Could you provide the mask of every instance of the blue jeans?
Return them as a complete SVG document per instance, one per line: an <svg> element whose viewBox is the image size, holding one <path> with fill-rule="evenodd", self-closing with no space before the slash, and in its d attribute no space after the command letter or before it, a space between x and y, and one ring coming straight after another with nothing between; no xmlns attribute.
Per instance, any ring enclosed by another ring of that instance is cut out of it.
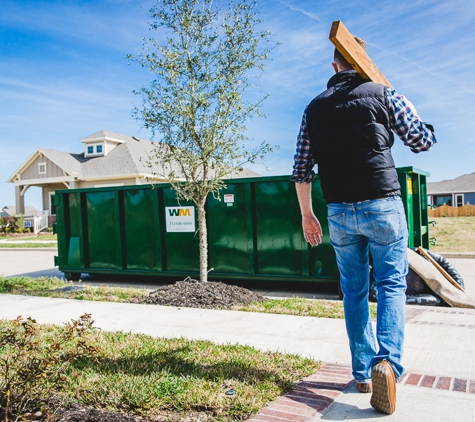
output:
<svg viewBox="0 0 475 422"><path fill-rule="evenodd" d="M341 289L344 295L343 299L346 325L351 350L353 375L357 382L368 382L371 378L371 368L382 359L388 361L394 370L397 380L405 370L401 364L403 344L404 340L406 275L408 270L407 251L407 226L401 197L388 197L388 198L349 203L328 203L328 220L331 242L335 250L340 276ZM376 335L375 340L369 309L368 299L370 271L369 252L372 258L372 267L378 293Z"/></svg>

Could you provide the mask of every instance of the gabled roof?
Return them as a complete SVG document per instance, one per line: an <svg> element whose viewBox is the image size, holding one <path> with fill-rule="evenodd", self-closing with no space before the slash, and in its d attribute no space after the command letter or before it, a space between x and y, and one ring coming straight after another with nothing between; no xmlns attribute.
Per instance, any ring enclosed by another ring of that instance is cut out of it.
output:
<svg viewBox="0 0 475 422"><path fill-rule="evenodd" d="M12 217L16 216L16 210L15 206L11 205L7 206L6 206L1 209L1 215L5 217ZM31 216L41 216L42 212L36 209L35 207L31 206L25 206L25 211L24 215Z"/></svg>
<svg viewBox="0 0 475 422"><path fill-rule="evenodd" d="M466 174L452 180L446 180L439 182L433 182L427 183L428 194L432 195L436 194L455 193L462 193L475 192L475 173L470 174Z"/></svg>
<svg viewBox="0 0 475 422"><path fill-rule="evenodd" d="M79 180L93 180L97 178L102 178L122 176L132 176L155 175L160 176L168 173L173 169L178 177L181 173L177 164L166 166L167 170L150 158L155 155L157 144L149 140L108 131L102 130L80 140L85 143L104 140L115 141L118 145L104 156L90 157L85 157L84 153L73 153L43 148L37 148L34 152L8 180L8 182L15 182L16 174L21 173L41 154L58 166L67 174L75 177ZM234 171L230 173L229 178L236 177L250 177L259 175L245 168L242 172Z"/></svg>
<svg viewBox="0 0 475 422"><path fill-rule="evenodd" d="M81 139L80 142L84 142L84 143L97 141L104 140L114 141L120 143L126 142L130 137L129 136L118 133L105 130L101 130L101 131L95 133Z"/></svg>

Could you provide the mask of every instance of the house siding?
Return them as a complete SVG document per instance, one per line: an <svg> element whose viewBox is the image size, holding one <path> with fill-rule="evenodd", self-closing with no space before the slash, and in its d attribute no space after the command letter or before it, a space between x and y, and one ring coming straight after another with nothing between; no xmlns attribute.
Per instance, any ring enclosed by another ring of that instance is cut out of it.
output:
<svg viewBox="0 0 475 422"><path fill-rule="evenodd" d="M51 211L50 206L50 202L49 197L50 199L50 193L62 189L66 189L66 186L63 184L51 184L42 188L42 198L43 210L46 210Z"/></svg>
<svg viewBox="0 0 475 422"><path fill-rule="evenodd" d="M32 164L25 169L21 175L22 180L27 180L47 178L56 177L64 177L63 170L47 158L43 156L44 157L38 157L34 160ZM39 163L46 163L46 173L42 174L39 173Z"/></svg>
<svg viewBox="0 0 475 422"><path fill-rule="evenodd" d="M466 204L468 201L471 205L475 205L475 193L465 193L464 196L464 203Z"/></svg>
<svg viewBox="0 0 475 422"><path fill-rule="evenodd" d="M137 185L135 176L134 178L115 179L107 180L95 181L85 182L81 182L80 188L89 188L105 186L109 185L117 185L121 184L126 185Z"/></svg>

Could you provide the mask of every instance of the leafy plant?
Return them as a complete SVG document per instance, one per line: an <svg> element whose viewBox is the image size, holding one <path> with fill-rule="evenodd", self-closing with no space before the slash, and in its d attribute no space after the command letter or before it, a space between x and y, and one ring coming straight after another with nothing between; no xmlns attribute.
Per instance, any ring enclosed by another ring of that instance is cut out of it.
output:
<svg viewBox="0 0 475 422"><path fill-rule="evenodd" d="M0 330L0 415L5 422L12 421L18 421L26 412L35 410L39 403L53 395L66 380L64 373L69 364L73 361L85 357L95 357L100 350L88 340L88 335L94 331L93 322L90 314L84 314L77 319L67 323L62 328L53 330L46 336L39 331L35 320L30 317L24 319L20 316L8 324L4 324Z"/></svg>

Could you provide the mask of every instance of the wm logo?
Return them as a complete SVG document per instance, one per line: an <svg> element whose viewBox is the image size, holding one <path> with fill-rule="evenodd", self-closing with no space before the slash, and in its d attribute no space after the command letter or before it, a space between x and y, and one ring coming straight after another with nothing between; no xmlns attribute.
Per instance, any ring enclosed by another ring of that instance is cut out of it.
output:
<svg viewBox="0 0 475 422"><path fill-rule="evenodd" d="M185 209L181 208L169 208L168 210L170 218L171 217L180 217L191 216L190 209L188 208Z"/></svg>

